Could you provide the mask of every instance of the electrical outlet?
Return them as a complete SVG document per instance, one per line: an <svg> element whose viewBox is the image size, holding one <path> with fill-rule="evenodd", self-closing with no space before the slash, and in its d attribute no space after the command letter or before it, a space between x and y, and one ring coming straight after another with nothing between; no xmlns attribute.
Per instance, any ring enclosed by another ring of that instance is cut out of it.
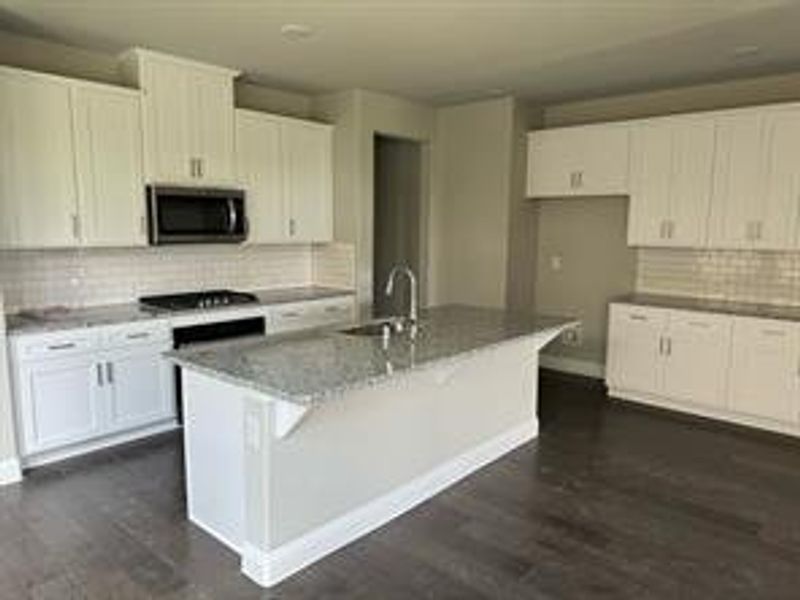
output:
<svg viewBox="0 0 800 600"><path fill-rule="evenodd" d="M565 331L561 336L560 341L562 345L572 347L578 347L582 346L583 340L582 326L578 325Z"/></svg>

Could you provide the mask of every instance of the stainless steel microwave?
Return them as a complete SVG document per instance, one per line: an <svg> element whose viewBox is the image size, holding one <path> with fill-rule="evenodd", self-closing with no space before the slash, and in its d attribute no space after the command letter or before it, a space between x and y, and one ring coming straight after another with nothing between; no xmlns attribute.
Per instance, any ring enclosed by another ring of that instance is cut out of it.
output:
<svg viewBox="0 0 800 600"><path fill-rule="evenodd" d="M193 243L241 243L247 238L248 226L245 210L245 195L242 190L151 185L147 187L147 195L149 242L153 245Z"/></svg>

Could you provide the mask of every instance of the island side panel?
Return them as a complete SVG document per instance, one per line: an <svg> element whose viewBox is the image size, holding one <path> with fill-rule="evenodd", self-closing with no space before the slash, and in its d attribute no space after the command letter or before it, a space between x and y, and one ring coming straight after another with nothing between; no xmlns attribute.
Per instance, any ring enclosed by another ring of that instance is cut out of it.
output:
<svg viewBox="0 0 800 600"><path fill-rule="evenodd" d="M327 523L353 515L356 520L378 518L381 502L409 501L392 495L405 485L405 494L418 494L421 502L438 483L450 483L538 434L537 406L538 341L530 338L477 352L439 366L400 375L383 384L326 400L309 412L295 430L282 440L271 436L263 457L269 462L267 552L292 544L315 543L313 537ZM376 510L358 515L359 509L378 502Z"/></svg>
<svg viewBox="0 0 800 600"><path fill-rule="evenodd" d="M184 368L182 372L183 382L184 447L186 471L187 508L189 519L235 551L241 552L245 534L245 469L244 397L241 390L212 377Z"/></svg>

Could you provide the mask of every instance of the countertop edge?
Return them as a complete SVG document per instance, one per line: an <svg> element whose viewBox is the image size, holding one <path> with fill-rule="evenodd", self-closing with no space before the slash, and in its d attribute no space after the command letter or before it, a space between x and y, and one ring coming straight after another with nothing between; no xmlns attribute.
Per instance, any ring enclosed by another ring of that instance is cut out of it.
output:
<svg viewBox="0 0 800 600"><path fill-rule="evenodd" d="M540 330L519 335L435 359L392 373L388 373L366 378L360 381L333 387L319 394L299 395L290 394L253 380L237 377L226 372L199 364L183 357L175 351L167 352L164 356L178 366L213 377L239 388L255 391L257 393L270 396L274 399L309 408L326 400L347 393L366 389L379 385L397 377L421 372L462 360L467 357L526 339L544 335L578 325L580 321L571 319L562 324L544 328Z"/></svg>
<svg viewBox="0 0 800 600"><path fill-rule="evenodd" d="M320 286L283 288L247 290L257 295L273 293L277 295L297 290L300 295L272 300L259 298L259 302L209 309L192 309L172 312L166 311L141 311L136 317L127 319L113 319L106 322L79 324L75 322L58 322L58 320L39 322L32 321L21 326L7 325L5 333L8 338L16 338L28 336L52 334L73 331L81 331L136 323L164 321L168 323L174 320L193 316L210 315L218 311L222 314L232 311L271 307L287 304L318 301L349 296L354 297L356 292L351 289ZM78 309L74 311L108 310L115 308L122 310L126 307L135 310L136 302L122 304L100 305ZM5 320L13 322L16 313L8 313ZM315 288L321 292L316 296L308 291Z"/></svg>
<svg viewBox="0 0 800 600"><path fill-rule="evenodd" d="M663 294L630 294L611 299L610 304L618 304L647 307L657 309L723 314L725 315L772 320L800 322L800 306L732 301L700 298L687 296L678 296Z"/></svg>

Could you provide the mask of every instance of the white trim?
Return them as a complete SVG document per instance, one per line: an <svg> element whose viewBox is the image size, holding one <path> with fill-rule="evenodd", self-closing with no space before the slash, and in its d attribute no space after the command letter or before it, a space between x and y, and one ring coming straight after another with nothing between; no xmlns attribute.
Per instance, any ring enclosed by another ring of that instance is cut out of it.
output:
<svg viewBox="0 0 800 600"><path fill-rule="evenodd" d="M759 429L791 436L800 437L800 425L780 422L739 413L735 413L724 407L715 407L686 403L651 394L609 387L608 395L613 398L628 402L643 404L667 410L723 421L741 426Z"/></svg>
<svg viewBox="0 0 800 600"><path fill-rule="evenodd" d="M600 379L605 379L605 365L601 363L588 360L578 359L557 355L541 354L539 360L540 366L546 368L561 372L585 376Z"/></svg>
<svg viewBox="0 0 800 600"><path fill-rule="evenodd" d="M284 438L294 430L309 410L309 406L302 406L288 402L276 399L271 403L273 408L273 434L275 438L280 439Z"/></svg>
<svg viewBox="0 0 800 600"><path fill-rule="evenodd" d="M170 419L169 421L85 442L65 447L21 457L24 468L35 467L63 460L99 450L177 429L180 428L175 419Z"/></svg>
<svg viewBox="0 0 800 600"><path fill-rule="evenodd" d="M195 515L190 512L188 518L190 522L221 543L236 553L242 555L244 551L240 546L234 543L229 539L221 534L216 530L199 519Z"/></svg>
<svg viewBox="0 0 800 600"><path fill-rule="evenodd" d="M538 436L538 422L535 418L531 421L517 426L473 448L394 490L295 539L274 549L266 551L246 542L242 552L242 572L263 587L270 587L327 555L369 533L434 496L460 480Z"/></svg>
<svg viewBox="0 0 800 600"><path fill-rule="evenodd" d="M0 462L0 486L7 485L20 482L22 479L22 471L20 462L18 458L10 458Z"/></svg>

